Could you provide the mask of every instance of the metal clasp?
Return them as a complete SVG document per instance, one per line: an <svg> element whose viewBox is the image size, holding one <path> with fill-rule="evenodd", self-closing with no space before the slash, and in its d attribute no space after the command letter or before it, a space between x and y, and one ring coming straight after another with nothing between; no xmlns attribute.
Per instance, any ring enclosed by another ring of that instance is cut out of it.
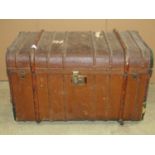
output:
<svg viewBox="0 0 155 155"><path fill-rule="evenodd" d="M73 71L72 76L72 83L76 85L83 85L87 83L87 77L84 75L79 75L79 71Z"/></svg>

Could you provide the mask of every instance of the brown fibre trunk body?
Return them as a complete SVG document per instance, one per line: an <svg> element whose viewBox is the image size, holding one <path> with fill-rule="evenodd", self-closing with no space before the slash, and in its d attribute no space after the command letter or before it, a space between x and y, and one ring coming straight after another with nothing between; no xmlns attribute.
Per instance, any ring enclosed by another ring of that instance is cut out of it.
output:
<svg viewBox="0 0 155 155"><path fill-rule="evenodd" d="M117 31L105 33L103 31L99 32L48 32L42 31L40 32L21 32L16 39L8 49L6 57L7 68L14 112L16 120L32 121L53 120L141 120L143 115L143 107L146 107L145 103L147 94L148 85L150 77L150 73L152 68L151 63L151 51L147 45L142 40L137 32L131 32L127 31L118 33Z"/></svg>

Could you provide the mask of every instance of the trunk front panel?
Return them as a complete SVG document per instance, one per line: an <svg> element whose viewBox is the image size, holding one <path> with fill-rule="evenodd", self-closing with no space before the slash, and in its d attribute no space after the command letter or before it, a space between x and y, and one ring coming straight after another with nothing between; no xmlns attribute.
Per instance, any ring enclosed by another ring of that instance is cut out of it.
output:
<svg viewBox="0 0 155 155"><path fill-rule="evenodd" d="M41 120L93 120L97 119L104 120L115 120L119 119L121 92L123 77L122 75L112 74L114 75L106 74L88 74L81 73L87 78L86 83L82 84L74 84L72 80L72 74L64 74L59 73L55 74L51 73L38 73L36 77L37 81L37 90L39 106L39 115Z"/></svg>

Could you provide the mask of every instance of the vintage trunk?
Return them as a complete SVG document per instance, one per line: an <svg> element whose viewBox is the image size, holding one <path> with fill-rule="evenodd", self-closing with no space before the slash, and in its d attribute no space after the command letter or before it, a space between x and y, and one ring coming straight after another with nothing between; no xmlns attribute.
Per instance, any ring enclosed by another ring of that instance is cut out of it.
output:
<svg viewBox="0 0 155 155"><path fill-rule="evenodd" d="M137 120L141 120L144 115L144 110L146 106L146 101L149 81L152 72L153 62L152 51L141 38L137 32L132 31L119 32L115 30L112 32L67 32L48 32L44 31L38 32L20 32L18 36L7 51L6 57L7 69L10 86L13 108L15 120L30 121L55 120Z"/></svg>

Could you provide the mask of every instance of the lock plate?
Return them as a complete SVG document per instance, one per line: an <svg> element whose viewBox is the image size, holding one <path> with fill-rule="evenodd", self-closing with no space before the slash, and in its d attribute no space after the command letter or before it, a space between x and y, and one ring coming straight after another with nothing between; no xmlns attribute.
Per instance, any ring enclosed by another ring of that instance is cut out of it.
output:
<svg viewBox="0 0 155 155"><path fill-rule="evenodd" d="M72 78L72 83L76 85L85 85L87 82L87 77L85 75L81 75L80 76L79 71L73 71Z"/></svg>

